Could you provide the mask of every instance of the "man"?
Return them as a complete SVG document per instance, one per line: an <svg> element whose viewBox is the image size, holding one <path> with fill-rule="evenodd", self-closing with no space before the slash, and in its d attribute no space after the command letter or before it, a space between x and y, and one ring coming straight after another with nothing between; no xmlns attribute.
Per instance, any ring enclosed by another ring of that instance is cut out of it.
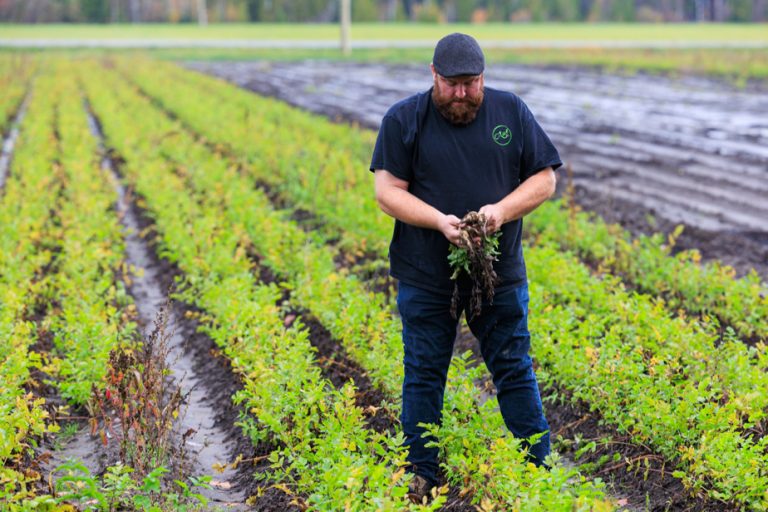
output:
<svg viewBox="0 0 768 512"><path fill-rule="evenodd" d="M448 260L449 244L460 244L459 219L469 211L478 211L486 216L488 232L501 230L500 257L493 267L499 278L492 304L484 302L481 313L474 317L468 312L469 283L460 281L459 313L465 311L471 331L479 340L481 352L497 389L501 413L507 427L516 436L524 439L541 432L545 434L529 450L529 459L541 466L550 452L548 425L543 415L539 391L528 350L530 342L527 324L528 288L521 246L522 218L553 194L556 182L554 170L562 164L556 150L523 101L514 94L484 87L484 54L474 38L456 32L441 39L436 45L431 66L434 84L430 90L399 101L384 116L372 158L371 171L375 172L375 195L382 210L396 219L390 250L390 274L399 281L397 302L403 325L404 375L401 420L409 452L408 460L415 475L410 486L410 498L419 502L437 482L437 448L427 448L420 423L440 423L447 372L451 358L458 320L449 313L453 284Z"/></svg>

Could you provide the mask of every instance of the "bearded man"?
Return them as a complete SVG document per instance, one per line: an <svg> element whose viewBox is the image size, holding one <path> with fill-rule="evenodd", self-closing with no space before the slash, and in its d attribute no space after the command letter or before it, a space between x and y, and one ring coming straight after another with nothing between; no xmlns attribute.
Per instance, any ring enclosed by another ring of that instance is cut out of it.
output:
<svg viewBox="0 0 768 512"><path fill-rule="evenodd" d="M390 249L390 275L398 280L397 303L403 326L404 366L401 419L412 477L408 494L413 501L422 503L438 480L438 449L424 446L429 441L419 423L440 424L445 385L458 324L450 309L454 282L447 258L450 244L460 245L460 217L473 210L485 214L487 232L501 231L500 256L493 266L498 278L492 303L485 301L479 315L472 316L468 310L471 283L459 281L458 311L467 314L469 328L479 341L481 353L495 383L501 415L514 436L525 439L540 433L537 443L525 444L530 461L542 466L550 450L548 425L544 416L538 386L529 354L530 338L527 325L528 288L521 244L522 218L555 193L555 169L562 165L557 151L524 102L516 95L484 86L484 55L475 38L455 32L439 40L430 67L435 85L430 90L405 99L392 106L382 120L370 168L375 174L375 195L382 210L396 219Z"/></svg>

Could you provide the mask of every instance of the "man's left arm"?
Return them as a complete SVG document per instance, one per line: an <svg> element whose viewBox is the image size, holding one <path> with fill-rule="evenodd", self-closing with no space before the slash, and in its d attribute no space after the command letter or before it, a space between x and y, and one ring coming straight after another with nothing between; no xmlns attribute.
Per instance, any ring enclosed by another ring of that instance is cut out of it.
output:
<svg viewBox="0 0 768 512"><path fill-rule="evenodd" d="M556 183L555 171L551 167L547 167L535 173L525 180L513 191L498 202L481 207L479 213L485 214L487 221L487 227L490 232L495 232L505 223L521 218L535 209L554 194Z"/></svg>

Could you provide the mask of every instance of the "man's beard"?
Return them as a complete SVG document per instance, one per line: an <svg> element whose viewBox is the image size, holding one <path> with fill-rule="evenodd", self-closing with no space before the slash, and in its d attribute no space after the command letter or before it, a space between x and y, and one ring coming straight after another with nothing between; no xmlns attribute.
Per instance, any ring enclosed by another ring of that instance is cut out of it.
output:
<svg viewBox="0 0 768 512"><path fill-rule="evenodd" d="M477 94L473 96L467 95L460 100L450 97L443 96L436 79L432 92L432 99L434 104L437 109L450 123L458 125L465 125L470 123L475 119L483 101L484 95L482 87Z"/></svg>

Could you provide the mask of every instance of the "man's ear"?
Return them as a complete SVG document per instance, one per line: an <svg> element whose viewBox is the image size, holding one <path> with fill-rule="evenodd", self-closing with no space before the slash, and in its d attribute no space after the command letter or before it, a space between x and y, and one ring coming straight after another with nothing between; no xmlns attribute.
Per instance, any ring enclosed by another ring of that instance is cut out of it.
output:
<svg viewBox="0 0 768 512"><path fill-rule="evenodd" d="M433 77L433 79L434 81L437 77L437 73L436 71L433 63L430 63L430 69L432 73Z"/></svg>

